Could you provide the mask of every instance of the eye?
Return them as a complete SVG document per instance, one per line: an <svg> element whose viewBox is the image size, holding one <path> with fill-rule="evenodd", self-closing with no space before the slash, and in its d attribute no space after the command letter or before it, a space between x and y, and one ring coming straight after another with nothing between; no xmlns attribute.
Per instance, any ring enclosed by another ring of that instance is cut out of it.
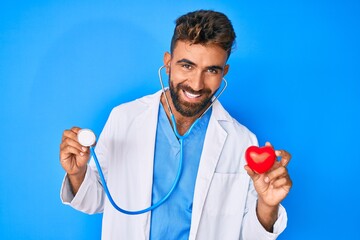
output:
<svg viewBox="0 0 360 240"><path fill-rule="evenodd" d="M218 74L219 70L215 68L210 68L209 67L208 72L214 74Z"/></svg>
<svg viewBox="0 0 360 240"><path fill-rule="evenodd" d="M188 64L182 64L181 66L184 68L189 70L192 69L192 65Z"/></svg>

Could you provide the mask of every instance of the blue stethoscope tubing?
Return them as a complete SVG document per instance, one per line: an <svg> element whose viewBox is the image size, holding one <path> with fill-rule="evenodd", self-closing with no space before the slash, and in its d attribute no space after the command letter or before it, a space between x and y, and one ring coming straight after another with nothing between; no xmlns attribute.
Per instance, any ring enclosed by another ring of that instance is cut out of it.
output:
<svg viewBox="0 0 360 240"><path fill-rule="evenodd" d="M173 128L175 134L179 140L180 144L180 159L177 173L174 181L170 189L166 195L161 199L157 202L150 206L146 208L141 210L131 211L120 208L115 202L112 197L109 190L102 170L93 146L90 146L90 151L96 165L101 181L105 193L113 207L120 212L129 215L136 215L148 212L158 207L164 203L168 199L175 189L179 182L183 167L183 141L188 137L190 133L193 128L201 118L211 107L214 103L220 96L223 92L227 86L227 81L223 78L224 85L218 94L212 98L212 101L210 105L199 118L195 120L195 121L184 135L180 135L177 130L175 118L171 110L167 97L165 93L165 89L162 78L161 71L165 66L161 66L158 71L159 78L164 96L169 110Z"/></svg>

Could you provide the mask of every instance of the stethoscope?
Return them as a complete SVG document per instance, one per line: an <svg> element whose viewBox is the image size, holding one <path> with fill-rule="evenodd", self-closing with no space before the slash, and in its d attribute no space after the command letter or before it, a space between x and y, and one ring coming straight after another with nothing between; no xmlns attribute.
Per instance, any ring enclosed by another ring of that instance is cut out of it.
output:
<svg viewBox="0 0 360 240"><path fill-rule="evenodd" d="M169 112L174 132L176 136L179 140L180 146L180 159L177 173L174 181L170 189L166 195L161 199L157 202L146 208L141 210L131 211L120 208L115 202L112 197L109 190L103 173L96 154L94 149L94 145L96 141L96 137L92 130L88 129L81 129L78 133L78 140L80 144L86 147L89 147L92 156L96 165L105 193L113 207L120 212L129 215L136 215L148 212L158 207L164 203L168 199L175 189L179 182L182 171L183 165L183 144L184 140L188 137L193 128L211 107L224 91L227 86L227 82L223 77L223 86L221 90L217 90L218 94L213 96L211 100L211 103L207 109L203 112L199 118L197 118L184 135L180 135L177 130L175 118L170 106L167 96L165 93L166 90L163 83L161 72L165 66L161 66L158 71L159 78L162 89Z"/></svg>

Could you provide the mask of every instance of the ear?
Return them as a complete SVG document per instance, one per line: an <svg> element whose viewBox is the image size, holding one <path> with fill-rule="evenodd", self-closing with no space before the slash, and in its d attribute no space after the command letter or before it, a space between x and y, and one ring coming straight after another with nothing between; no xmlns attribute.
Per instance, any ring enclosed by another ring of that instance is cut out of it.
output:
<svg viewBox="0 0 360 240"><path fill-rule="evenodd" d="M223 75L223 77L228 73L230 66L229 64L226 64L224 68Z"/></svg>
<svg viewBox="0 0 360 240"><path fill-rule="evenodd" d="M170 70L171 54L169 52L165 52L163 60L164 64L164 65L166 68L166 74L169 74Z"/></svg>

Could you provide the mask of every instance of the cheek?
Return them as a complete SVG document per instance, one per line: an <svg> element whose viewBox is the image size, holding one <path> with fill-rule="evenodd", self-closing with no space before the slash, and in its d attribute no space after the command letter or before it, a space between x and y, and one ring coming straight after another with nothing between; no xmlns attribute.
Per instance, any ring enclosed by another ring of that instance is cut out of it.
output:
<svg viewBox="0 0 360 240"><path fill-rule="evenodd" d="M188 78L189 77L183 74L178 71L170 70L169 74L170 78L171 82L172 81L174 85L178 85L176 84L186 81Z"/></svg>
<svg viewBox="0 0 360 240"><path fill-rule="evenodd" d="M222 77L219 81L219 78L214 78L216 79L208 79L206 86L207 88L211 89L212 92L214 92L221 87L222 79Z"/></svg>

